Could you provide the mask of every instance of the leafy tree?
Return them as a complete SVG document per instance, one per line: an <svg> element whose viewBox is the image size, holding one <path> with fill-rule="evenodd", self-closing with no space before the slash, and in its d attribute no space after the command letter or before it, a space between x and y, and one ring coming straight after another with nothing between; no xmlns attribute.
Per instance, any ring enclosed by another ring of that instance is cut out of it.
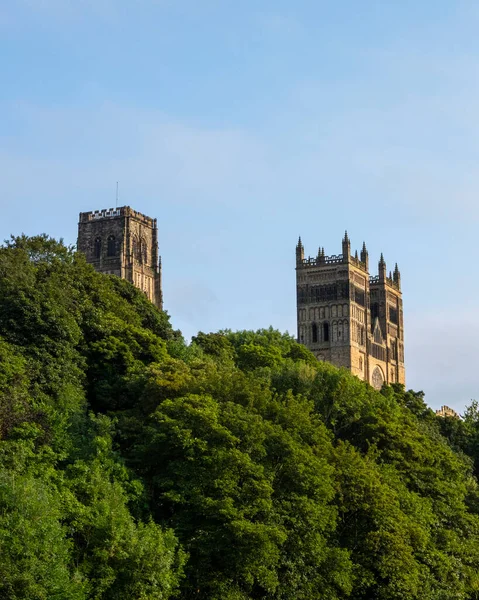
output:
<svg viewBox="0 0 479 600"><path fill-rule="evenodd" d="M479 410L474 402L462 419L438 419L425 404L424 395L395 384L378 392L346 371L321 362L294 339L271 328L257 331L198 333L189 345L170 325L168 315L156 309L137 288L118 278L97 274L80 254L47 236L19 236L0 247L0 596L9 599L109 599L314 600L477 600L479 596L479 488L477 482L479 459Z"/></svg>

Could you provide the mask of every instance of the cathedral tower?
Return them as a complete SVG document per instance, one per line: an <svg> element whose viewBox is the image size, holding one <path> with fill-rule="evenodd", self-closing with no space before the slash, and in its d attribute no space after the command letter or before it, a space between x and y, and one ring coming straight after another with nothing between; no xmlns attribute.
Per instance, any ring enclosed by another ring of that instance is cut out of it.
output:
<svg viewBox="0 0 479 600"><path fill-rule="evenodd" d="M84 253L89 263L93 265L96 270L102 273L116 275L132 283L146 294L152 303L161 309L162 305L161 272L161 259L158 252L158 237L157 220L146 216L127 207L90 212L80 213L78 235L78 250Z"/></svg>
<svg viewBox="0 0 479 600"><path fill-rule="evenodd" d="M369 273L369 256L364 242L360 254L351 255L351 244L346 231L342 243L342 254L326 256L323 248L319 248L317 256L305 258L303 245L300 237L296 250L297 309L298 341L308 347L318 358L347 369L360 378L372 384L376 389L380 389L383 383L405 383L404 352L403 312L399 270L396 264L394 274L387 276L385 259L381 256L378 275L371 277Z"/></svg>

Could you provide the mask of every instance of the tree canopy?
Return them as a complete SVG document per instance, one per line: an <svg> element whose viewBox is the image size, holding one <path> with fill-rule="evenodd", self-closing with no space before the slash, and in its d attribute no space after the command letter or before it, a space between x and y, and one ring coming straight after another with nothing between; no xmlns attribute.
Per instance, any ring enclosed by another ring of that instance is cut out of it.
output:
<svg viewBox="0 0 479 600"><path fill-rule="evenodd" d="M394 385L378 392L346 371L321 362L290 336L274 330L198 333L189 344L171 326L167 314L156 309L139 290L117 277L97 274L80 254L47 236L11 238L0 250L0 597L11 600L161 599L236 600L479 600L479 409L474 402L461 420L437 418L424 402L423 394Z"/></svg>

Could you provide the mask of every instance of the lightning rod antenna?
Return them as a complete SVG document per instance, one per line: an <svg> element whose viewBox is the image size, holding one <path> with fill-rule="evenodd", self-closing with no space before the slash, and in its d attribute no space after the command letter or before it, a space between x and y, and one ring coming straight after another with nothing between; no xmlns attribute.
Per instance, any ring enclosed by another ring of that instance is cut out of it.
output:
<svg viewBox="0 0 479 600"><path fill-rule="evenodd" d="M118 184L118 180L116 183L116 210L118 207L119 190Z"/></svg>

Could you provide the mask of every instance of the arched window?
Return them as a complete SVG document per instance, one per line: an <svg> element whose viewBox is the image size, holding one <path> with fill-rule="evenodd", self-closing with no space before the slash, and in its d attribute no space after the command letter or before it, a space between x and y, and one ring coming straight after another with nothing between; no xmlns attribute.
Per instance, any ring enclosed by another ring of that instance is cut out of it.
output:
<svg viewBox="0 0 479 600"><path fill-rule="evenodd" d="M318 341L318 328L316 323L313 323L312 326L312 343L317 343Z"/></svg>
<svg viewBox="0 0 479 600"><path fill-rule="evenodd" d="M94 244L94 257L98 259L99 258L101 257L101 238L97 237Z"/></svg>
<svg viewBox="0 0 479 600"><path fill-rule="evenodd" d="M133 237L132 242L132 250L133 258L134 260L138 260L139 255L138 240L136 237Z"/></svg>
<svg viewBox="0 0 479 600"><path fill-rule="evenodd" d="M329 340L329 324L328 322L324 322L323 325L323 341L328 342Z"/></svg>
<svg viewBox="0 0 479 600"><path fill-rule="evenodd" d="M332 328L332 341L335 342L338 340L338 325L337 321L333 321Z"/></svg>
<svg viewBox="0 0 479 600"><path fill-rule="evenodd" d="M111 235L108 238L107 251L107 255L108 257L115 256L116 254L116 245L115 236Z"/></svg>
<svg viewBox="0 0 479 600"><path fill-rule="evenodd" d="M145 240L144 237L141 241L141 261L146 264L148 261L148 248Z"/></svg>
<svg viewBox="0 0 479 600"><path fill-rule="evenodd" d="M371 381L372 386L377 390L381 389L384 382L384 377L381 370L379 366L376 366L372 374Z"/></svg>

